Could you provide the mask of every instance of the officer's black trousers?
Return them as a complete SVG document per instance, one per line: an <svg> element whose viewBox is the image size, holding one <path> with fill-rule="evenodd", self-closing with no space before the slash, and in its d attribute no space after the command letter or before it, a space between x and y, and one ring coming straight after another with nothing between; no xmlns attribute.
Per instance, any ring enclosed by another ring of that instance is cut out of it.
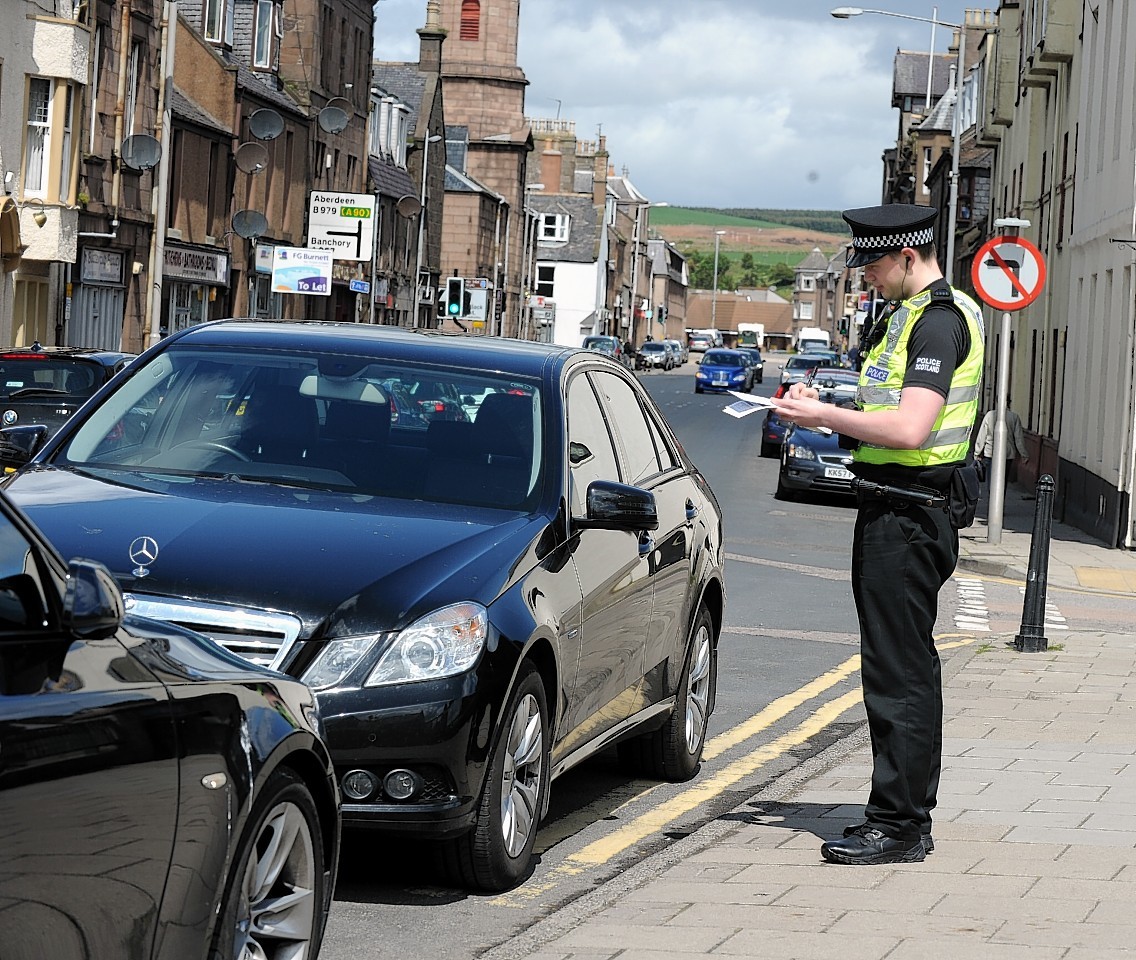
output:
<svg viewBox="0 0 1136 960"><path fill-rule="evenodd" d="M852 556L852 582L861 633L862 686L873 751L872 789L865 810L867 820L895 839L913 840L930 831L941 766L942 728L941 665L932 639L939 590L953 572L958 558L958 537L945 510L868 500L859 507Z"/></svg>

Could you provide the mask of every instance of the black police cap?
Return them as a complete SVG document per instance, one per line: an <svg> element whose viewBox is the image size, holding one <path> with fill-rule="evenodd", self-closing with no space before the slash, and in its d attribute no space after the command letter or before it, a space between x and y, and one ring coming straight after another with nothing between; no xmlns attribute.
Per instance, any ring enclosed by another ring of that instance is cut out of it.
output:
<svg viewBox="0 0 1136 960"><path fill-rule="evenodd" d="M908 247L916 247L932 242L934 238L933 225L938 213L937 208L907 204L888 204L844 211L842 215L852 230L853 252L846 265L850 267L859 267L876 261L889 252Z"/></svg>

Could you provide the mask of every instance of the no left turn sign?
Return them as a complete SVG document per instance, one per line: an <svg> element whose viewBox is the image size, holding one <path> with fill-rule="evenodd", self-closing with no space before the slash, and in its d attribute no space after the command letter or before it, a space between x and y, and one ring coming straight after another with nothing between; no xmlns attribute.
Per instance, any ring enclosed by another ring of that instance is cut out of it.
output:
<svg viewBox="0 0 1136 960"><path fill-rule="evenodd" d="M988 240L977 252L972 263L972 280L976 291L984 302L998 309L1012 311L1026 307L1038 297L1043 287L1046 275L1044 257L1035 245L1022 237L1006 235Z"/></svg>

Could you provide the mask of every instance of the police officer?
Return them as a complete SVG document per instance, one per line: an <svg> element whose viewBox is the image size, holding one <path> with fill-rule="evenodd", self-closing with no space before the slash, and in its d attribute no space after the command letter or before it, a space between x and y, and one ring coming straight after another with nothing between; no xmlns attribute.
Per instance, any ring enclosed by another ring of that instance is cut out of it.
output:
<svg viewBox="0 0 1136 960"><path fill-rule="evenodd" d="M894 204L846 211L843 216L854 234L848 267L862 267L866 282L892 303L861 346L861 366L856 409L819 402L816 391L796 383L776 405L782 418L807 426L827 427L841 434L844 445L855 447L853 470L862 480L852 554L852 582L861 635L861 677L873 752L873 777L863 823L846 828L842 837L821 844L823 858L837 864L867 864L921 861L932 850L931 813L935 805L941 761L942 701L940 664L932 636L939 590L954 571L958 554L958 533L942 498L949 498L956 472L967 464L983 363L984 331L980 309L971 298L947 284L937 263L933 240L934 208ZM912 492L928 492L928 504L913 502Z"/></svg>

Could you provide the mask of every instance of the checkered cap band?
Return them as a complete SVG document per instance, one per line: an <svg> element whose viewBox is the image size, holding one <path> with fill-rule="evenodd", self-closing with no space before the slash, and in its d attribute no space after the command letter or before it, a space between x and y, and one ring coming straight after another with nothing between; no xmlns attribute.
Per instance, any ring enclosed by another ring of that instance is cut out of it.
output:
<svg viewBox="0 0 1136 960"><path fill-rule="evenodd" d="M862 237L853 236L853 246L858 249L900 249L904 247L918 247L932 242L934 237L933 228L929 227L921 230L897 234Z"/></svg>

